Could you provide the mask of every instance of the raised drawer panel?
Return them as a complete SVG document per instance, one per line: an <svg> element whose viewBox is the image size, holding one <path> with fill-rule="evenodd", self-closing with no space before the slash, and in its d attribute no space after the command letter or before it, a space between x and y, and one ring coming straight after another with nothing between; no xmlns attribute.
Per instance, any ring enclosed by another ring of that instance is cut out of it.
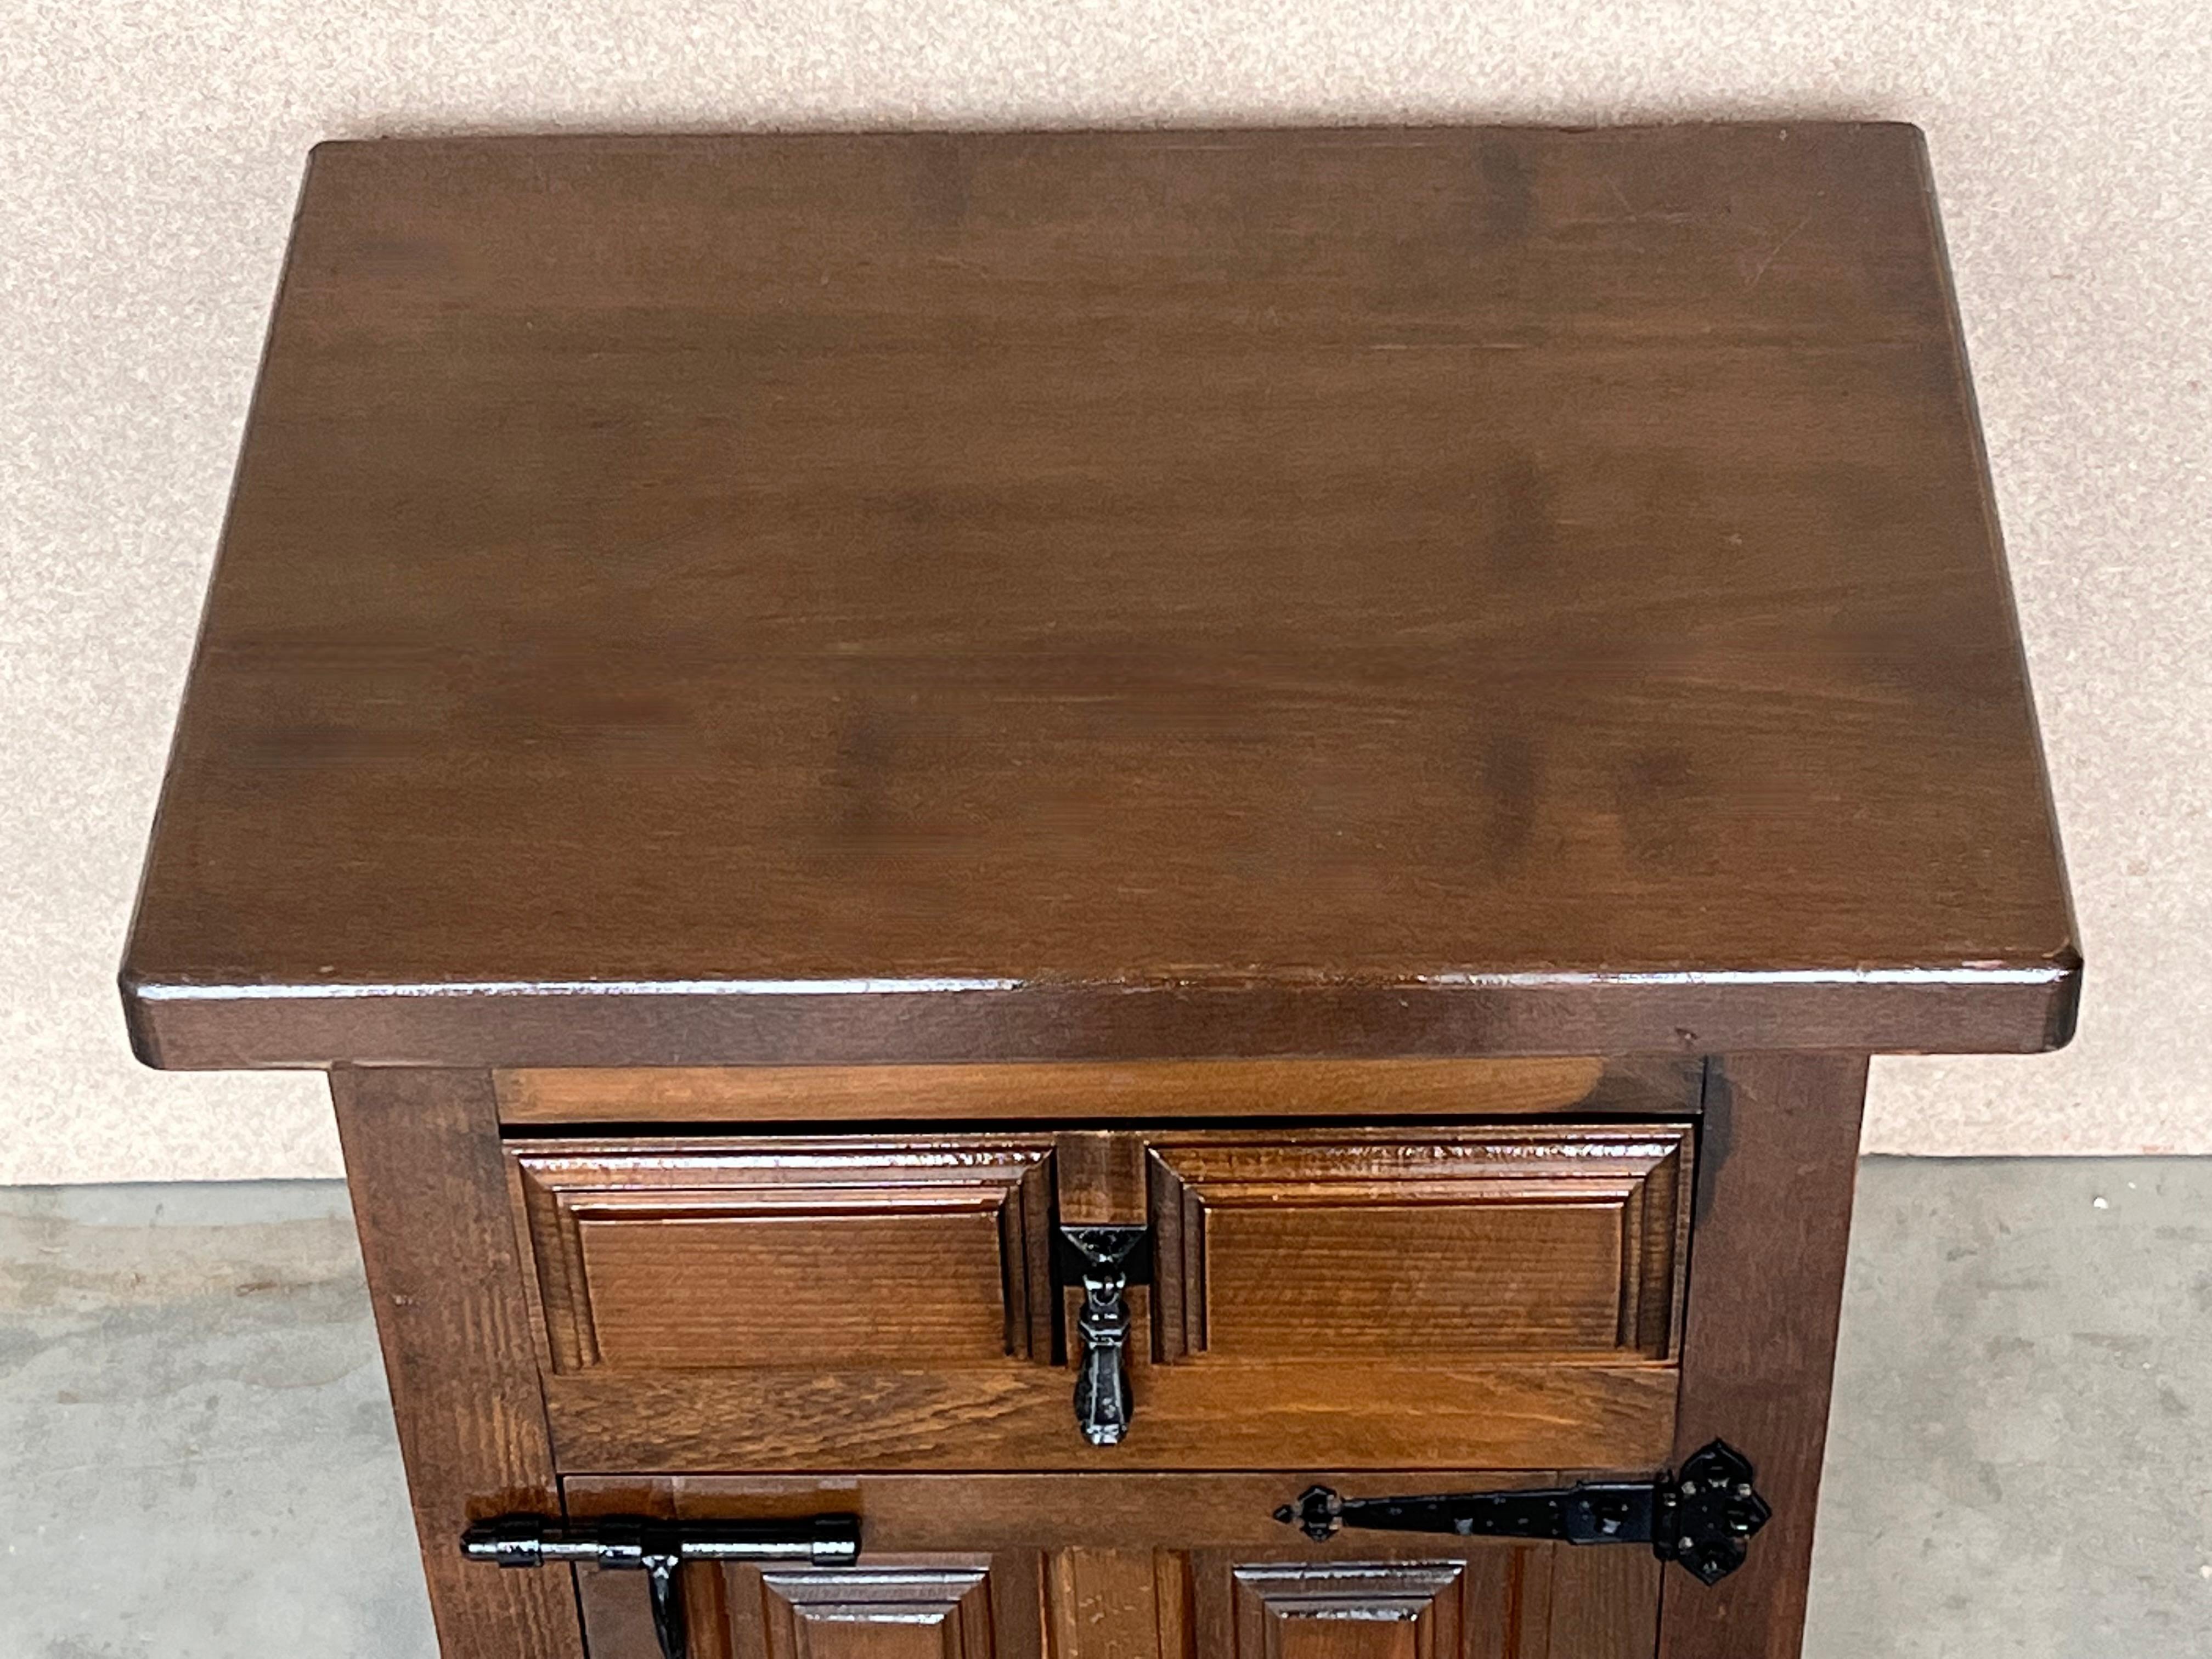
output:
<svg viewBox="0 0 2212 1659"><path fill-rule="evenodd" d="M1686 1242L1688 1131L1680 1126L1580 1127L1407 1135L1404 1131L1293 1137L1218 1134L1155 1139L1150 1152L1156 1252L1157 1357L1162 1363L1201 1355L1225 1361L1394 1358L1413 1362L1532 1356L1667 1358L1671 1351Z"/></svg>
<svg viewBox="0 0 2212 1659"><path fill-rule="evenodd" d="M872 1142L753 1139L651 1147L568 1144L514 1155L554 1370L742 1370L758 1367L844 1369L894 1363L954 1369L1050 1355L1048 1139Z"/></svg>

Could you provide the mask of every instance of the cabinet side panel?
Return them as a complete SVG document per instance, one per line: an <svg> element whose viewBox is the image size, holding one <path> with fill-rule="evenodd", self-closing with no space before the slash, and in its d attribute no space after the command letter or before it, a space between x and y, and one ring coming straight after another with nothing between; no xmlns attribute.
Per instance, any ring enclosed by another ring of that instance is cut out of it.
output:
<svg viewBox="0 0 2212 1659"><path fill-rule="evenodd" d="M558 1511L557 1495L490 1079L483 1073L413 1070L337 1071L331 1077L339 1132L443 1659L583 1659L573 1577L566 1571L506 1571L464 1561L458 1540L470 1521L511 1510Z"/></svg>
<svg viewBox="0 0 2212 1659"><path fill-rule="evenodd" d="M1801 1642L1850 1224L1867 1064L1864 1055L1759 1055L1715 1060L1706 1092L1675 1452L1677 1462L1717 1437L1748 1455L1774 1516L1751 1544L1746 1565L1711 1589L1677 1570L1665 1573L1660 1659L1797 1659Z"/></svg>

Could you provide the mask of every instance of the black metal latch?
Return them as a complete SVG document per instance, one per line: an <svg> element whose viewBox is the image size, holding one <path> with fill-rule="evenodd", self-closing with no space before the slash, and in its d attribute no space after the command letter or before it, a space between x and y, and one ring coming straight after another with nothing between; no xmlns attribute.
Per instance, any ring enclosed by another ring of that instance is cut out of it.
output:
<svg viewBox="0 0 2212 1659"><path fill-rule="evenodd" d="M539 1515L509 1515L471 1525L463 1535L462 1550L470 1559L520 1569L562 1561L646 1573L654 1629L665 1659L688 1659L688 1637L679 1567L688 1562L797 1560L820 1565L848 1565L858 1558L861 1523L854 1514L829 1514L789 1522L665 1521L637 1516L615 1516L574 1525Z"/></svg>
<svg viewBox="0 0 2212 1659"><path fill-rule="evenodd" d="M1326 1540L1344 1528L1559 1540L1577 1545L1647 1543L1662 1561L1675 1560L1709 1586L1743 1565L1748 1539L1766 1523L1771 1510L1753 1488L1754 1469L1745 1455L1717 1439L1686 1460L1678 1474L1638 1482L1582 1482L1570 1487L1462 1494L1347 1499L1319 1485L1275 1511L1276 1520L1299 1527L1316 1541Z"/></svg>

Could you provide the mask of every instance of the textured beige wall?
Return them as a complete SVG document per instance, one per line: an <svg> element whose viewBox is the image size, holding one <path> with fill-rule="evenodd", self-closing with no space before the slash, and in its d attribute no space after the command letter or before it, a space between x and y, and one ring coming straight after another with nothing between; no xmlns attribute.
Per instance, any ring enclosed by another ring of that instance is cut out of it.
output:
<svg viewBox="0 0 2212 1659"><path fill-rule="evenodd" d="M2212 501L2207 483L2212 40L2190 1L1550 1L1458 7L1340 0L759 4L278 0L0 0L0 1182L325 1174L338 1169L318 1078L162 1076L137 1069L125 1048L111 978L304 150L318 138L447 130L1470 118L1577 122L1748 114L1908 118L1929 131L2091 962L2082 1037L2054 1059L1884 1061L1877 1071L1870 1146L1942 1152L2212 1149L2212 567L2202 554Z"/></svg>

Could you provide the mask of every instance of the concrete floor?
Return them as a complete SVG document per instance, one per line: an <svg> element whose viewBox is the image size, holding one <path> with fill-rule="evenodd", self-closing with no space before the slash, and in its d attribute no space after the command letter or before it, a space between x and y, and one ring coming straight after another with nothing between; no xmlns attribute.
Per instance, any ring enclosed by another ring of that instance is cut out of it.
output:
<svg viewBox="0 0 2212 1659"><path fill-rule="evenodd" d="M1863 1167L1807 1659L2185 1659L2212 1650L2212 1160L1935 1162L1878 1159ZM331 1659L428 1659L434 1652L370 1319L342 1188L284 1184L0 1190L0 1656L6 1659L247 1659L293 1652Z"/></svg>

